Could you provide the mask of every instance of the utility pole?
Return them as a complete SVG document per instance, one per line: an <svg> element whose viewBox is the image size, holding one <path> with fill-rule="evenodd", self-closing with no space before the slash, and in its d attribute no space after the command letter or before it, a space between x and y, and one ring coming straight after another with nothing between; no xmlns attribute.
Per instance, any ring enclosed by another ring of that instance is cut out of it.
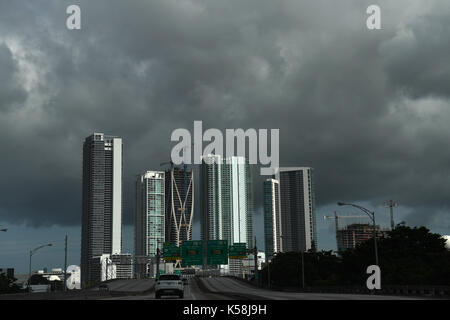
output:
<svg viewBox="0 0 450 320"><path fill-rule="evenodd" d="M107 257L105 260L105 281L109 280L108 279L108 267L109 261Z"/></svg>
<svg viewBox="0 0 450 320"><path fill-rule="evenodd" d="M64 269L64 289L62 290L67 291L67 241L68 237L66 233L65 238L65 252Z"/></svg>
<svg viewBox="0 0 450 320"><path fill-rule="evenodd" d="M304 252L302 248L301 253L301 259L302 263L301 261L302 267L302 288L305 289L305 282L304 267Z"/></svg>
<svg viewBox="0 0 450 320"><path fill-rule="evenodd" d="M254 255L254 267L255 281L257 284L258 278L258 258L257 243L256 236L255 238Z"/></svg>
<svg viewBox="0 0 450 320"><path fill-rule="evenodd" d="M207 265L207 247L206 232L203 241L203 261L202 272L203 276L205 276Z"/></svg>
<svg viewBox="0 0 450 320"><path fill-rule="evenodd" d="M157 264L156 276L160 275L159 274L159 270L160 258L160 251L158 247L157 249L156 258L157 262L156 260Z"/></svg>
<svg viewBox="0 0 450 320"><path fill-rule="evenodd" d="M394 200L388 200L390 201L386 201L383 205L384 208L390 208L390 213L391 225L391 229L392 231L395 227L393 213L393 207L397 207L398 205L398 203L393 201Z"/></svg>

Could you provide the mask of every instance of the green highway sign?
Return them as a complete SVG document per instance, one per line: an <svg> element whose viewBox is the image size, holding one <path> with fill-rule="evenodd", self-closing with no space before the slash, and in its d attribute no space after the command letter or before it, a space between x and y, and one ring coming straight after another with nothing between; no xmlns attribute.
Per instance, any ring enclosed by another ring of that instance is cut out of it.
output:
<svg viewBox="0 0 450 320"><path fill-rule="evenodd" d="M180 248L175 245L176 244L165 242L163 248L163 260L168 261L172 261L181 260Z"/></svg>
<svg viewBox="0 0 450 320"><path fill-rule="evenodd" d="M229 258L232 259L243 259L247 258L247 254L246 243L235 243L229 247Z"/></svg>
<svg viewBox="0 0 450 320"><path fill-rule="evenodd" d="M207 265L223 265L228 264L228 241L226 240L208 240L207 243Z"/></svg>
<svg viewBox="0 0 450 320"><path fill-rule="evenodd" d="M182 244L182 266L201 265L203 264L203 242L199 240L195 240L197 241L183 241Z"/></svg>

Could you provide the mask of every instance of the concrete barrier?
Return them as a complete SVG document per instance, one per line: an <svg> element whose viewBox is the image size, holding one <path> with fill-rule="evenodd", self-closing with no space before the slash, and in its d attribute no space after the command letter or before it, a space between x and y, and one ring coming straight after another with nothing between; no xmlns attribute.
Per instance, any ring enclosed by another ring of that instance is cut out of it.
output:
<svg viewBox="0 0 450 320"><path fill-rule="evenodd" d="M242 278L230 276L230 277L235 279L257 287L275 291L296 292L323 293L338 293L361 294L397 295L403 295L424 296L433 297L450 298L450 286L412 286L408 285L400 286L390 285L382 286L382 289L374 291L362 286L320 286L308 287L304 289L297 287L284 287L273 285L269 288L266 286L260 286L251 281Z"/></svg>

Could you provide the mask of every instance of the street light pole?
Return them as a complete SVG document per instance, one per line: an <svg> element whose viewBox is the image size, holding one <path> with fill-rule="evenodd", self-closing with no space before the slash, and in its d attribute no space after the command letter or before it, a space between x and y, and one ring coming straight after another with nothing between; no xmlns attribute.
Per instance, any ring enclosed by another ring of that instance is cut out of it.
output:
<svg viewBox="0 0 450 320"><path fill-rule="evenodd" d="M344 206L346 205L355 207L361 210L367 214L372 221L373 223L373 237L374 241L375 257L376 264L377 266L379 265L378 254L376 236L376 230L375 213L365 208L358 205L353 204L349 203L338 202L337 204L340 206Z"/></svg>
<svg viewBox="0 0 450 320"><path fill-rule="evenodd" d="M160 251L158 247L157 249L156 256L157 268L156 268L157 270L156 271L155 278L158 278L159 271L160 255Z"/></svg>
<svg viewBox="0 0 450 320"><path fill-rule="evenodd" d="M305 282L304 265L304 250L302 249L300 249L301 253L302 269L302 287L304 290L305 286ZM288 236L280 235L280 237L282 240L288 238Z"/></svg>
<svg viewBox="0 0 450 320"><path fill-rule="evenodd" d="M254 256L254 272L255 284L258 284L259 279L258 274L258 258L257 241L255 236Z"/></svg>
<svg viewBox="0 0 450 320"><path fill-rule="evenodd" d="M52 246L52 244L50 243L48 244L42 245L31 250L30 249L29 258L29 270L28 287L28 291L30 290L31 274L31 270L32 262L31 264L32 259L32 255L37 251L42 248L48 246Z"/></svg>
<svg viewBox="0 0 450 320"><path fill-rule="evenodd" d="M67 291L67 234L65 237L65 252L64 269L64 279L63 290L66 291Z"/></svg>
<svg viewBox="0 0 450 320"><path fill-rule="evenodd" d="M305 251L301 250L301 254L302 266L302 288L305 289L305 283L304 268L304 252Z"/></svg>

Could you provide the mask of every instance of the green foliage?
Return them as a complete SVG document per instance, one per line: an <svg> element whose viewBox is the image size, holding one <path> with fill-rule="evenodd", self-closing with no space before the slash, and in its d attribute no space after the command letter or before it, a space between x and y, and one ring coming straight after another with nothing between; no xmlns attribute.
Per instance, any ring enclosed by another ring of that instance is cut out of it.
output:
<svg viewBox="0 0 450 320"><path fill-rule="evenodd" d="M31 277L30 284L33 285L43 285L50 284L50 281L45 277L40 274L33 274Z"/></svg>
<svg viewBox="0 0 450 320"><path fill-rule="evenodd" d="M304 254L303 260L305 265L304 269L305 273L305 286L322 285L331 285L337 283L337 274L339 273L340 263L339 258L330 251L325 251L315 252L312 249ZM278 253L270 264L270 268L271 284L275 286L290 287L302 287L301 271L302 265L301 253L296 252ZM267 285L268 275L268 267L266 266L262 271L261 276L262 282Z"/></svg>
<svg viewBox="0 0 450 320"><path fill-rule="evenodd" d="M378 249L380 260L379 262L382 274L382 281L385 284L398 285L450 285L450 253L445 247L445 240L440 235L431 233L426 227L412 228L404 226L399 226L390 232L385 239L378 240ZM343 253L344 271L345 269L344 279L348 281L356 276L350 276L348 271L353 267L353 271L359 270L370 264L374 264L374 249L373 240L368 240L354 250ZM360 279L366 277L364 274Z"/></svg>
<svg viewBox="0 0 450 320"><path fill-rule="evenodd" d="M16 279L8 276L3 273L0 273L0 294L13 293L17 293L21 291L21 287L14 282L18 279Z"/></svg>
<svg viewBox="0 0 450 320"><path fill-rule="evenodd" d="M389 232L387 238L377 240L379 260L381 271L381 277L383 285L450 285L450 252L445 247L445 242L440 235L431 233L426 227L414 228L399 225L397 228ZM350 285L364 286L368 276L365 271L369 265L375 264L374 243L373 239L369 239L354 249L341 252L339 256L330 251L315 252L314 250L304 253L305 275L306 286ZM301 254L297 252L278 253L270 264L270 276L272 286L289 287L301 287L302 283L301 274ZM265 266L261 273L261 282L267 286L269 266Z"/></svg>

